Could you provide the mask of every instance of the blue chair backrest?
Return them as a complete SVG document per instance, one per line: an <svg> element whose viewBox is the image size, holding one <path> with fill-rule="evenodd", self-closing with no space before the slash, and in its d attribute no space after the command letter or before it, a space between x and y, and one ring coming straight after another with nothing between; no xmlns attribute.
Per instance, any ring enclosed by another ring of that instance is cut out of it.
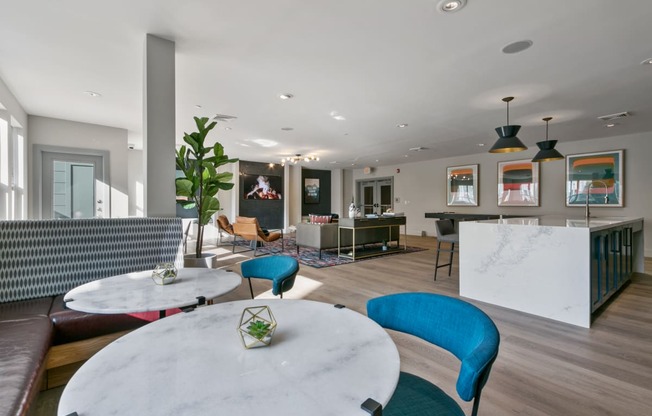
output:
<svg viewBox="0 0 652 416"><path fill-rule="evenodd" d="M292 288L297 273L299 269L299 264L297 260L289 256L283 255L275 255L252 259L241 263L241 273L244 278L260 278L272 280L273 284L272 292L275 296Z"/></svg>
<svg viewBox="0 0 652 416"><path fill-rule="evenodd" d="M412 334L453 353L462 363L456 386L458 394L463 400L470 401L485 384L492 364L497 356L500 338L497 328L491 319L482 311L470 303L451 297L429 293L400 293L368 300L367 307L368 316L382 326L386 328Z"/></svg>

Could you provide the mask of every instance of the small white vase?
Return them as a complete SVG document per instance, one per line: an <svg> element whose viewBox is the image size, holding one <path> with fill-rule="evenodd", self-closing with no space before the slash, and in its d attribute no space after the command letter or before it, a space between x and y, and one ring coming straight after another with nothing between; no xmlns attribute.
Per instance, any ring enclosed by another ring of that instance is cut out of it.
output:
<svg viewBox="0 0 652 416"><path fill-rule="evenodd" d="M356 216L357 210L356 206L352 203L349 207L349 218L355 218Z"/></svg>

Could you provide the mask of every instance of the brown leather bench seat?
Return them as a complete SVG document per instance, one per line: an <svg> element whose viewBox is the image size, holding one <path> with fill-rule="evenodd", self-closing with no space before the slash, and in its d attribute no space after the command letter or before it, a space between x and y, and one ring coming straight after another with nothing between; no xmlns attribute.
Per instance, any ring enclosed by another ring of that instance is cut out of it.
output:
<svg viewBox="0 0 652 416"><path fill-rule="evenodd" d="M26 415L30 405L38 393L45 369L44 362L51 343L52 329L52 322L47 316L36 315L31 317L12 319L0 322L0 372L2 376L0 386L0 415Z"/></svg>
<svg viewBox="0 0 652 416"><path fill-rule="evenodd" d="M124 314L106 315L92 314L75 311L66 308L63 301L63 294L55 297L46 297L0 304L0 372L2 379L0 386L0 415L26 415L32 402L43 386L47 355L51 346L71 343L135 329L144 325L158 317L158 312L153 313L128 315ZM173 309L168 314L178 311Z"/></svg>

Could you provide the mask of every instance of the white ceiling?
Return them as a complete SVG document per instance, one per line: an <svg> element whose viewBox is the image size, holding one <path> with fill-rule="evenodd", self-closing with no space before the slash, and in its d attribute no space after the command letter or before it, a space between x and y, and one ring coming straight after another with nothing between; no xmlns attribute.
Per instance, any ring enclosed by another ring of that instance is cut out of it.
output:
<svg viewBox="0 0 652 416"><path fill-rule="evenodd" d="M3 3L0 15L0 75L29 114L86 122L129 129L131 141L138 143L142 129L143 48L147 32L176 42L177 138L194 129L193 115L231 114L239 118L219 125L210 137L223 143L229 156L270 163L296 153L319 156L322 160L305 165L325 169L385 165L484 152L497 140L494 128L506 123L504 96L517 97L510 105L510 123L523 125L519 137L531 148L522 157L532 157L536 152L535 142L545 139L544 116L552 116L549 139L559 139L558 149L564 154L564 142L652 130L652 65L641 65L642 60L652 57L652 0L470 0L461 11L447 14L437 11L437 0L342 0L320 1L294 0L15 0ZM633 115L609 129L596 117L628 110ZM532 48L509 56L500 50L512 41L532 40ZM102 98L90 98L84 91L101 92ZM292 100L279 100L281 93L295 94ZM419 146L427 148L419 153L407 150ZM333 120L334 111L347 119ZM395 127L407 122L408 128Z"/></svg>

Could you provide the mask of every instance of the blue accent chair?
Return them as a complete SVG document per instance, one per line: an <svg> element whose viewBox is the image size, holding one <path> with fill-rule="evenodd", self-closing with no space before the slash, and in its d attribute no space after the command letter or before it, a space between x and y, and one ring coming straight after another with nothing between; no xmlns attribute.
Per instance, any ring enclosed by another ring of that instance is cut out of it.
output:
<svg viewBox="0 0 652 416"><path fill-rule="evenodd" d="M465 401L474 400L472 415L477 415L481 392L487 380L493 363L497 357L500 339L499 333L493 321L482 311L473 305L462 300L432 293L401 293L370 299L367 304L367 315L383 327L413 335L453 353L462 362L456 387L459 397ZM385 416L464 415L463 411L456 401L435 385L414 375L401 372L396 390L383 412Z"/></svg>
<svg viewBox="0 0 652 416"><path fill-rule="evenodd" d="M248 279L252 300L254 296L251 282L251 278L267 279L272 281L272 292L275 296L280 295L281 299L284 293L291 289L294 284L295 278L299 270L299 264L296 259L289 256L280 255L271 256L256 258L246 261L241 264L241 272L243 277Z"/></svg>

